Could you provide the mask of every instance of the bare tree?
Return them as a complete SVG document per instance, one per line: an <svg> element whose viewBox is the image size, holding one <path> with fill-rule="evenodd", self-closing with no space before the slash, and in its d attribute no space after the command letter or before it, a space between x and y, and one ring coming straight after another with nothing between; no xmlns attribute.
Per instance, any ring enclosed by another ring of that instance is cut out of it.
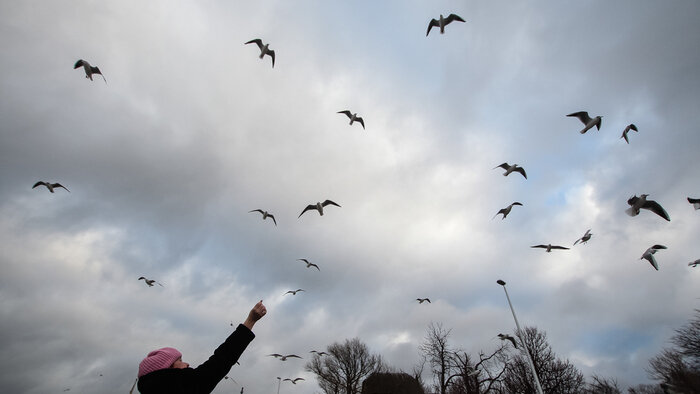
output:
<svg viewBox="0 0 700 394"><path fill-rule="evenodd" d="M628 394L665 394L659 385L641 384L636 386L628 388Z"/></svg>
<svg viewBox="0 0 700 394"><path fill-rule="evenodd" d="M489 354L480 351L478 357L478 361L472 359L472 357L465 352L460 353L456 352L454 356L456 363L456 378L449 389L449 394L480 394L497 393L502 391L503 382L504 376L508 366L508 356L505 350L506 346L502 345L497 349Z"/></svg>
<svg viewBox="0 0 700 394"><path fill-rule="evenodd" d="M344 344L334 343L326 348L327 356L314 355L311 361L306 364L305 369L317 375L319 387L327 394L359 394L362 382L366 377L375 372L382 372L385 368L382 361L381 356L370 354L367 346L358 339L345 340Z"/></svg>
<svg viewBox="0 0 700 394"><path fill-rule="evenodd" d="M450 347L448 341L451 330L444 329L440 323L433 323L432 321L428 327L426 336L424 341L419 348L431 368L435 382L435 386L439 394L446 394L449 383L449 378L454 368L454 360L453 358L454 352Z"/></svg>
<svg viewBox="0 0 700 394"><path fill-rule="evenodd" d="M650 359L647 372L652 379L662 382L665 391L693 394L700 393L700 309L696 309L693 319L686 325L676 330L671 339L672 346L663 350L660 354Z"/></svg>
<svg viewBox="0 0 700 394"><path fill-rule="evenodd" d="M590 394L622 394L622 392L618 385L616 380L611 378L605 378L594 374L592 377L592 382L588 384L586 389L583 393Z"/></svg>
<svg viewBox="0 0 700 394"><path fill-rule="evenodd" d="M583 375L574 365L567 360L563 361L557 358L547 341L546 333L538 331L536 327L526 327L518 336L522 345L526 346L531 356L544 393L571 394L577 394L585 390L585 383ZM536 393L533 377L526 358L526 354L521 353L513 356L504 377L505 391L512 394L532 394Z"/></svg>

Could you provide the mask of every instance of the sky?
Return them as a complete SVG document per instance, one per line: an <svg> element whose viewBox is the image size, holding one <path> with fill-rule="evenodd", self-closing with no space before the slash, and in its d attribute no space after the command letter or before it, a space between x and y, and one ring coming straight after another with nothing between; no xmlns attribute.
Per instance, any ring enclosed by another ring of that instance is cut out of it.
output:
<svg viewBox="0 0 700 394"><path fill-rule="evenodd" d="M450 344L469 353L494 351L500 344L495 334L514 331L515 325L499 279L504 279L520 323L545 331L555 354L574 363L587 377L595 374L616 379L622 387L650 382L644 369L699 306L700 270L687 265L700 257L700 215L685 198L700 198L700 175L696 170L700 97L700 4L694 1L423 1L79 1L0 1L0 292L0 386L8 393L109 393L130 391L140 362L151 349L176 346L193 367L205 361L261 298L269 312L254 328L256 337L215 393L270 393L277 389L278 378L305 377L304 383L282 385L280 393L321 393L313 374L303 370L312 350L357 337L394 369L410 372L420 359L419 347L431 321L451 330ZM671 217L670 223L645 209L635 218L625 214L627 198L644 193L662 205ZM580 111L603 116L600 129L581 134L582 122L566 114ZM465 18L425 37L429 20L453 13ZM105 77L89 80L72 66L79 58L99 67ZM659 272L639 256L654 243L669 247L656 253ZM275 68L254 44L243 44L258 37L276 52ZM329 198L340 206L298 216L306 206ZM493 168L503 162L524 166L528 179ZM67 190L31 189L36 181L60 182ZM493 214L516 200L521 202L504 221ZM550 253L530 246L551 243L571 248ZM346 109L363 117L366 129L339 113ZM280 362L269 353L298 354L305 359ZM620 136L630 122L638 126L627 144ZM593 235L589 243L572 245L589 228ZM278 223L263 219L254 209L269 210ZM164 286L148 287L139 276L155 279ZM300 257L319 265L307 270Z"/></svg>

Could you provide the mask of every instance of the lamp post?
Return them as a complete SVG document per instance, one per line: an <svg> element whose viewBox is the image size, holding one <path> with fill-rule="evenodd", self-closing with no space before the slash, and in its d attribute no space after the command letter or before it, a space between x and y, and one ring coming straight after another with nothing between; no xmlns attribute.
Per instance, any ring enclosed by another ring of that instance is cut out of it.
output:
<svg viewBox="0 0 700 394"><path fill-rule="evenodd" d="M531 368L535 382L538 394L543 394L543 392L530 354L528 349L521 336L521 342L522 346L525 350L527 357L528 363ZM506 284L503 280L499 279L497 283L502 286L506 295L508 303L510 307L516 326L518 333L517 335L520 337L521 330L515 313L506 288Z"/></svg>
<svg viewBox="0 0 700 394"><path fill-rule="evenodd" d="M279 394L281 381L281 377L277 377L278 381L278 387L277 394Z"/></svg>

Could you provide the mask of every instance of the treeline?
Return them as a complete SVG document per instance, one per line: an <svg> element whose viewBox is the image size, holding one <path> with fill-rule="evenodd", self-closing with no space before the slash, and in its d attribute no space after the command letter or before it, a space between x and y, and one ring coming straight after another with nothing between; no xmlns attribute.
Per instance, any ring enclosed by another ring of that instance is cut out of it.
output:
<svg viewBox="0 0 700 394"><path fill-rule="evenodd" d="M431 394L537 394L536 386L527 357L529 353L544 394L660 394L700 394L700 308L688 324L676 330L670 341L670 345L650 360L646 372L656 383L628 387L625 392L613 377L594 375L587 379L570 361L558 358L547 340L546 333L534 327L527 327L506 340L501 341L500 346L493 351L470 354L453 346L450 342L450 330L437 323L432 323L428 326L426 336L420 347L421 359L411 372L394 373L392 389L384 388L385 392L399 392L396 385L401 383L407 392ZM381 385L380 379L388 379L395 371L382 360L381 356L370 352L367 346L355 337L342 343L335 343L327 347L325 356L316 355L306 365L306 370L315 374L319 385L325 394L373 394L362 392L362 383L373 374L372 384ZM427 368L432 379L428 382L423 380Z"/></svg>

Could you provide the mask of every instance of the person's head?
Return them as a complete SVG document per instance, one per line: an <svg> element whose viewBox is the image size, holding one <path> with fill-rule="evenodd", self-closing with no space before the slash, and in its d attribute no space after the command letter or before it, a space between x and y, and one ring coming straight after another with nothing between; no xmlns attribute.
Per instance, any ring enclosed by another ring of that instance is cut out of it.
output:
<svg viewBox="0 0 700 394"><path fill-rule="evenodd" d="M141 377L147 374L158 370L170 368L176 368L181 369L189 367L189 364L182 361L182 353L176 349L168 347L158 349L148 353L147 357L143 359L139 365L138 377Z"/></svg>

